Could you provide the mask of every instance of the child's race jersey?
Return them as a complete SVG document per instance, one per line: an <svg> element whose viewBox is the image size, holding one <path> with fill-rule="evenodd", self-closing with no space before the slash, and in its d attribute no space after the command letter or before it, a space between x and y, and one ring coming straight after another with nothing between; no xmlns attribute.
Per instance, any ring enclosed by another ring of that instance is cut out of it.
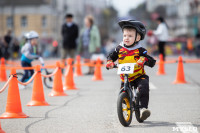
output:
<svg viewBox="0 0 200 133"><path fill-rule="evenodd" d="M139 60L140 56L146 56L142 53L147 50L144 48L139 44L135 45L137 46L131 47L129 48L125 47L123 43L122 43L118 45L113 52L109 54L108 59L109 60L111 60L116 61L118 58L118 62L119 64L128 63L135 63ZM133 81L139 77L145 74L144 66L140 67L142 66L135 66L134 68L134 72L133 74L129 74L129 78L128 76L130 82ZM123 82L124 82L124 74L121 74L120 77ZM152 61L151 58L150 60L151 61ZM154 58L151 57L152 59ZM147 56L149 57L151 56ZM147 60L149 61L149 59Z"/></svg>

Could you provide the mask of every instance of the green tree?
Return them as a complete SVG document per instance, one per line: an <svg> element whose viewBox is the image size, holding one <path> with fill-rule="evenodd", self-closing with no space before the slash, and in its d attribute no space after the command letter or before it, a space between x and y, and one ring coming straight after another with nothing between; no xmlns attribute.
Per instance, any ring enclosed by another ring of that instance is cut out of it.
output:
<svg viewBox="0 0 200 133"><path fill-rule="evenodd" d="M100 37L102 37L102 41L107 40L105 39L109 38L109 35L114 33L115 32L116 32L117 23L116 23L118 15L118 13L116 9L112 6L110 6L108 7L103 9L101 13L101 22L98 24L100 24L99 28L100 26L100 31L102 36Z"/></svg>
<svg viewBox="0 0 200 133"><path fill-rule="evenodd" d="M130 10L129 13L130 16L134 17L139 20L144 21L149 20L151 16L150 17L150 13L146 11L146 3L141 3L143 4L140 4L137 8L133 9Z"/></svg>

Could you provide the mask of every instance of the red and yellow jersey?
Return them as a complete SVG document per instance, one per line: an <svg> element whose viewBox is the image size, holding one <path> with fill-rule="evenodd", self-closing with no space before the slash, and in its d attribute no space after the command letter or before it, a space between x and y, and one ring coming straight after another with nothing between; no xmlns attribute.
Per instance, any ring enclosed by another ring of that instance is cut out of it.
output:
<svg viewBox="0 0 200 133"><path fill-rule="evenodd" d="M118 58L118 62L119 64L128 63L135 63L139 60L140 56L144 56L143 52L147 50L140 45L141 44L137 44L136 46L129 48L125 47L123 43L121 43L121 44L117 46L113 52L111 52L107 58L109 60L111 60L116 61ZM135 66L133 74L129 74L129 80L130 82L133 81L139 77L145 74L144 66ZM153 67L155 64L155 60L151 57L148 54L148 60L146 64L151 67ZM123 82L124 82L124 74L121 74L120 77Z"/></svg>
<svg viewBox="0 0 200 133"><path fill-rule="evenodd" d="M140 52L139 49L129 50L123 47L119 50L118 58L118 62L119 64L130 63L135 63L139 60L140 56ZM134 72L133 74L129 74L129 80L130 82L141 76L145 74L144 67L136 66L134 68ZM124 80L124 75L122 74L121 73L120 77L123 82Z"/></svg>

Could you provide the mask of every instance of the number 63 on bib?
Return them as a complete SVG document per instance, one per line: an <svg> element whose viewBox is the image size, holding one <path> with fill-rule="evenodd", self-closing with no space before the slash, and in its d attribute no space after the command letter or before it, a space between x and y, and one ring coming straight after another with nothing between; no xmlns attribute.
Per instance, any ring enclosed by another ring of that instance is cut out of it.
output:
<svg viewBox="0 0 200 133"><path fill-rule="evenodd" d="M119 64L118 66L118 70L117 74L133 74L134 72L134 67L136 63L125 63L123 64Z"/></svg>

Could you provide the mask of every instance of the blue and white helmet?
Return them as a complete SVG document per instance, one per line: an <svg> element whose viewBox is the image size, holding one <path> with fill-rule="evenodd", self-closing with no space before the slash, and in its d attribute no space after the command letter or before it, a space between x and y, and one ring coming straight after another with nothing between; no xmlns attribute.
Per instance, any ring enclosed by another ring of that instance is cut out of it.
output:
<svg viewBox="0 0 200 133"><path fill-rule="evenodd" d="M39 36L39 34L38 33L34 31L31 31L29 32L24 35L26 39L30 40L31 39L40 37Z"/></svg>

